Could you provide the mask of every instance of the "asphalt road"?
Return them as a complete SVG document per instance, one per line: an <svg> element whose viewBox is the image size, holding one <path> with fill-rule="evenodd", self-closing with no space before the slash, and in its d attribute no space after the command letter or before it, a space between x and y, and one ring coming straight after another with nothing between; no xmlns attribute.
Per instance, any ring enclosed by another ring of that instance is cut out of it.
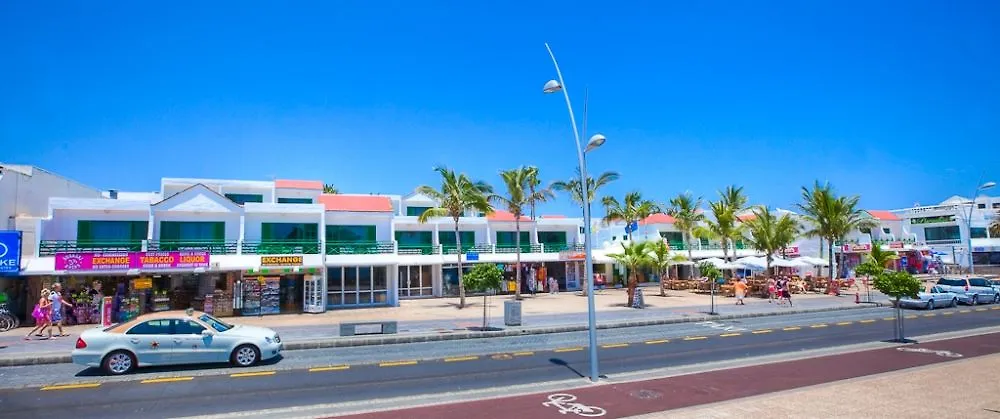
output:
<svg viewBox="0 0 1000 419"><path fill-rule="evenodd" d="M91 376L93 371L70 365L0 368L0 401L0 418L19 418L46 415L111 418L153 418L187 416L450 392L576 378L586 374L588 366L584 332L565 334L483 340L477 344L467 341L293 352L277 363L246 370L218 369L173 369L146 371L121 379L108 380ZM875 309L830 313L757 318L744 321L661 326L602 331L600 352L602 373L611 374L877 341L892 336L891 309ZM1000 306L907 313L907 334L920 335L1000 325Z"/></svg>

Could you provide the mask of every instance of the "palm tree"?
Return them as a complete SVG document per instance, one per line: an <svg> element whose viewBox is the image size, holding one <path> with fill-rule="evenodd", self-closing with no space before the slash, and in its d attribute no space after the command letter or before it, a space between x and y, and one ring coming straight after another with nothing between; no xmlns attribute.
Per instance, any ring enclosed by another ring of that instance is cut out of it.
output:
<svg viewBox="0 0 1000 419"><path fill-rule="evenodd" d="M529 166L525 168L528 172L528 181L529 197L528 204L530 207L530 218L533 222L536 218L536 207L539 202L544 202L550 199L554 199L554 194L550 188L544 188L538 189L541 185L541 181L538 176L539 172L538 168L534 166ZM538 197L534 199L531 197Z"/></svg>
<svg viewBox="0 0 1000 419"><path fill-rule="evenodd" d="M877 243L872 245L872 249L866 259L875 265L884 269L885 269L888 264L898 258L896 253L883 250L881 246Z"/></svg>
<svg viewBox="0 0 1000 419"><path fill-rule="evenodd" d="M748 199L743 192L743 187L738 187L734 185L730 185L724 190L719 192L721 201L736 215L747 208Z"/></svg>
<svg viewBox="0 0 1000 419"><path fill-rule="evenodd" d="M798 222L787 214L776 216L766 205L753 209L754 217L744 223L752 236L749 240L751 247L766 254L766 272L770 275L770 269L774 254L789 246L799 234L801 228Z"/></svg>
<svg viewBox="0 0 1000 419"><path fill-rule="evenodd" d="M662 212L660 206L652 201L644 199L639 191L634 191L626 194L623 201L619 202L616 198L609 196L603 197L602 202L606 210L606 215L602 220L606 225L617 221L624 221L627 227L654 214ZM628 230L628 240L632 240L632 231Z"/></svg>
<svg viewBox="0 0 1000 419"><path fill-rule="evenodd" d="M653 260L650 254L652 245L655 242L643 241L641 242L630 242L627 244L622 243L623 253L617 254L608 254L608 256L625 266L627 270L628 280L627 287L628 299L627 303L629 308L634 304L635 290L638 284L638 273L640 269L651 265Z"/></svg>
<svg viewBox="0 0 1000 419"><path fill-rule="evenodd" d="M702 204L702 197L694 198L690 192L685 192L673 198L669 201L671 207L667 213L676 219L674 224L677 229L681 231L684 237L684 243L688 251L688 258L693 260L691 241L692 233L705 218L704 214L699 210Z"/></svg>
<svg viewBox="0 0 1000 419"><path fill-rule="evenodd" d="M651 242L650 265L655 268L660 278L660 296L666 297L664 279L669 276L669 269L675 262L679 261L686 260L682 255L672 255L669 246L663 240Z"/></svg>
<svg viewBox="0 0 1000 419"><path fill-rule="evenodd" d="M720 240L723 252L724 260L730 261L728 250L730 242L743 237L744 225L740 223L736 215L724 201L709 202L709 206L714 218L704 220L704 226L699 226L694 229L694 235L700 238Z"/></svg>
<svg viewBox="0 0 1000 419"><path fill-rule="evenodd" d="M802 202L797 205L803 213L803 218L809 222L808 229L803 233L808 237L818 237L827 245L829 265L828 270L829 277L832 281L834 268L833 257L833 245L839 234L835 230L834 221L837 216L837 197L829 183L820 184L817 180L812 189L802 186Z"/></svg>
<svg viewBox="0 0 1000 419"><path fill-rule="evenodd" d="M514 216L516 233L515 239L516 253L516 272L515 299L521 299L521 252L520 223L525 205L532 205L537 202L543 202L547 201L546 191L531 191L532 180L537 180L537 168L529 167L520 167L513 169L501 171L500 175L506 185L507 196L491 193L488 197L489 201L507 208Z"/></svg>
<svg viewBox="0 0 1000 419"><path fill-rule="evenodd" d="M462 246L459 231L459 219L466 211L471 210L484 213L492 213L493 209L489 202L487 196L492 193L492 187L481 181L472 181L465 173L459 174L443 166L433 168L442 178L441 190L425 185L417 188L417 192L425 195L437 202L438 206L427 210L418 217L419 223L425 223L432 217L451 217L454 221L455 235L457 249L459 294L460 298L459 308L465 308L465 289L462 279L463 275L462 260Z"/></svg>
<svg viewBox="0 0 1000 419"><path fill-rule="evenodd" d="M340 192L339 191L335 185L331 184L323 184L323 193L328 194L337 194Z"/></svg>
<svg viewBox="0 0 1000 419"><path fill-rule="evenodd" d="M558 181L554 182L550 185L550 189L568 193L573 201L582 206L584 201L583 198L582 185L580 181L580 171L578 167L576 171L577 175L575 178L565 181ZM601 189L608 184L620 178L619 173L611 171L605 171L595 179L588 176L588 192L589 198L586 202L592 203L597 195L597 191Z"/></svg>
<svg viewBox="0 0 1000 419"><path fill-rule="evenodd" d="M853 232L860 230L870 230L879 227L878 222L874 219L865 211L858 208L860 197L855 195L848 197L838 197L834 205L836 218L833 223L833 232L836 234L835 239L841 241ZM843 267L843 261L846 253L841 251L838 263L838 267Z"/></svg>

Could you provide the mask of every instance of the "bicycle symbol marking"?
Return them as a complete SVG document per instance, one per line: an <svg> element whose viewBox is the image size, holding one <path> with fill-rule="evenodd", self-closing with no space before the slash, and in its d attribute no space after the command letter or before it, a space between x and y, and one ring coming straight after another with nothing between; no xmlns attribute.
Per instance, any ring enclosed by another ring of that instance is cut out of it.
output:
<svg viewBox="0 0 1000 419"><path fill-rule="evenodd" d="M606 415L606 410L596 406L589 406L575 402L577 399L576 395L561 393L548 395L548 401L541 404L547 407L555 407L559 409L559 413L564 414L571 413L583 417L598 417Z"/></svg>
<svg viewBox="0 0 1000 419"><path fill-rule="evenodd" d="M934 350L923 348L915 348L901 347L896 349L899 351L917 353L923 353L932 354L943 357L952 358L960 358L964 355L945 350Z"/></svg>

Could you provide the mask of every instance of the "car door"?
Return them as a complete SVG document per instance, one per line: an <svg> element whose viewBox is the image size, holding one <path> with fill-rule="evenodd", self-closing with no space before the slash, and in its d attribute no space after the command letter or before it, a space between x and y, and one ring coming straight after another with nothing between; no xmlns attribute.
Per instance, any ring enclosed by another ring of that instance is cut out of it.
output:
<svg viewBox="0 0 1000 419"><path fill-rule="evenodd" d="M165 365L173 363L172 353L173 349L171 338L172 325L173 319L153 319L135 325L125 333L125 338L130 349L136 356L139 365Z"/></svg>
<svg viewBox="0 0 1000 419"><path fill-rule="evenodd" d="M190 319L177 319L175 325L172 336L171 336L174 347L173 356L178 364L186 364L220 362L214 358L211 349L212 340L207 336L203 336L203 331L207 330L204 326Z"/></svg>

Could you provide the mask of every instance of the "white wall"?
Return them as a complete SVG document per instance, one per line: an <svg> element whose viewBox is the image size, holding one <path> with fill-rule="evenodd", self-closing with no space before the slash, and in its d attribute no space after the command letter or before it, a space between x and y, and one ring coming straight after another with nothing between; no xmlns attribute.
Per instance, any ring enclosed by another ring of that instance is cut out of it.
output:
<svg viewBox="0 0 1000 419"><path fill-rule="evenodd" d="M245 215L245 225L244 240L249 241L261 241L262 223L313 223L319 225L322 217L318 214L259 214L249 213Z"/></svg>
<svg viewBox="0 0 1000 419"><path fill-rule="evenodd" d="M277 202L277 198L311 198L314 204L318 203L318 198L321 194L321 190L292 189L276 189L276 197L274 202ZM266 195L265 196L265 202L269 202Z"/></svg>
<svg viewBox="0 0 1000 419"><path fill-rule="evenodd" d="M54 209L52 218L48 220L42 220L42 229L41 240L77 240L77 233L78 221L82 220L105 221L149 221L148 211L116 211L110 212L95 210L80 210Z"/></svg>
<svg viewBox="0 0 1000 419"><path fill-rule="evenodd" d="M95 189L36 167L17 165L8 165L0 163L4 173L0 181L0 230L13 227L12 220L15 215L38 217L47 217L49 208L49 199L53 197L84 198L101 198L101 192Z"/></svg>
<svg viewBox="0 0 1000 419"><path fill-rule="evenodd" d="M154 213L154 217L153 236L155 240L160 240L160 225L161 221L176 222L225 222L225 240L230 241L234 241L239 239L240 229L240 217L238 213L206 213L198 214L183 212L158 211Z"/></svg>

